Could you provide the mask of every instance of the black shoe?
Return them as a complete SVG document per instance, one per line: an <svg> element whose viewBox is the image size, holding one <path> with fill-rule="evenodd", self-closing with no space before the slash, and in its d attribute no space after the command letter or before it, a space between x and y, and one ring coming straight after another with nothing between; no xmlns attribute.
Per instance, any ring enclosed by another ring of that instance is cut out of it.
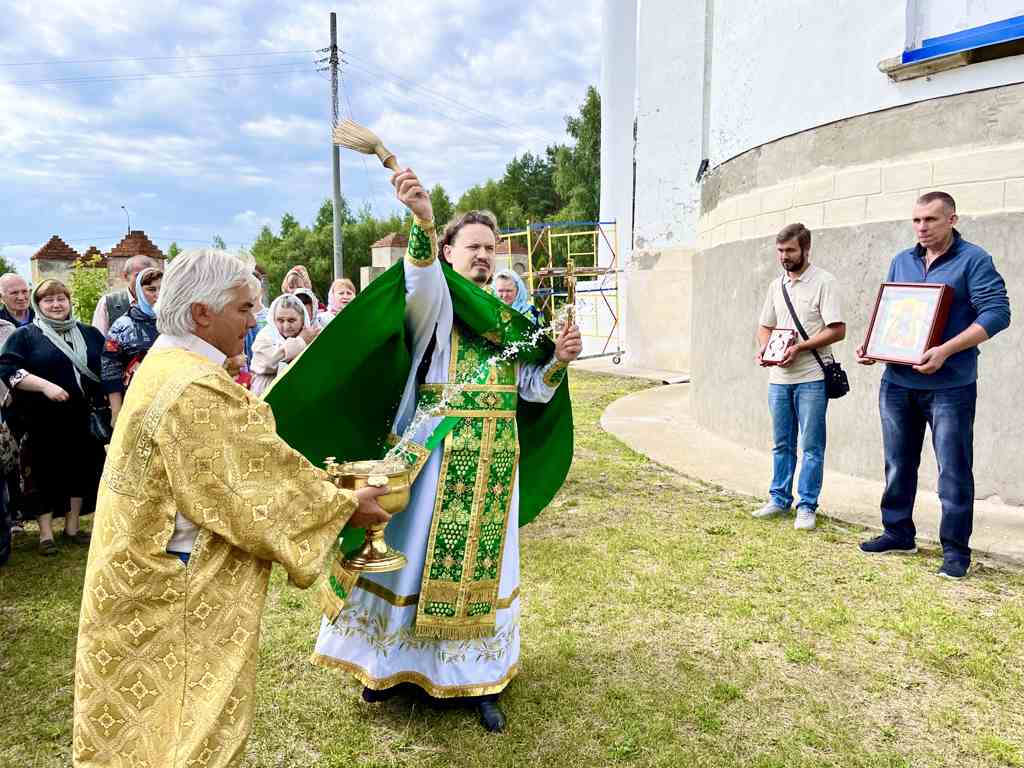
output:
<svg viewBox="0 0 1024 768"><path fill-rule="evenodd" d="M891 553L904 554L913 554L918 552L916 544L913 540L906 542L901 540L889 533L886 532L859 545L861 551L870 554L887 554Z"/></svg>
<svg viewBox="0 0 1024 768"><path fill-rule="evenodd" d="M957 559L945 558L943 564L938 571L938 575L942 577L957 580L964 579L967 575L971 563Z"/></svg>
<svg viewBox="0 0 1024 768"><path fill-rule="evenodd" d="M363 700L368 703L377 703L386 701L393 697L396 691L395 687L378 690L375 690L368 687L364 687L361 695Z"/></svg>
<svg viewBox="0 0 1024 768"><path fill-rule="evenodd" d="M62 543L74 544L79 545L88 546L91 540L91 534L88 532L80 529L75 534L69 534L64 530L60 535L60 539Z"/></svg>
<svg viewBox="0 0 1024 768"><path fill-rule="evenodd" d="M505 729L506 721L504 714L498 704L496 697L488 697L481 700L477 703L476 708L481 723L488 732L495 733L500 733Z"/></svg>

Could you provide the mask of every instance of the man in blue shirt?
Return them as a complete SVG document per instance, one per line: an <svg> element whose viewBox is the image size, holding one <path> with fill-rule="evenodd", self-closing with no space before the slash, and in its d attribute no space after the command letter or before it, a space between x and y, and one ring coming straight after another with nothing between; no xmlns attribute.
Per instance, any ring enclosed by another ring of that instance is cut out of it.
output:
<svg viewBox="0 0 1024 768"><path fill-rule="evenodd" d="M922 448L926 425L930 427L939 469L938 491L942 509L940 539L943 549L943 564L938 574L951 578L964 578L972 560L969 542L973 524L974 479L973 474L973 430L977 393L978 346L1010 325L1010 309L1005 284L987 251L963 239L955 227L958 219L953 198L945 192L930 192L917 199L912 216L919 245L897 254L891 265L885 282L940 283L953 288L953 300L941 344L926 351L919 366L888 364L881 383L879 398L887 483L880 503L884 533L859 545L865 553L916 552L916 531L912 517ZM872 364L862 345L857 351L858 363Z"/></svg>

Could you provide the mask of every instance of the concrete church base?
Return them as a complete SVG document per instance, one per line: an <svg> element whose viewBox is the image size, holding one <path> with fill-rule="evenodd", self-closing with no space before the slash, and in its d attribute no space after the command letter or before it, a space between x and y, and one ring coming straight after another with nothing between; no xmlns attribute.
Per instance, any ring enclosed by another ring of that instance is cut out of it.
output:
<svg viewBox="0 0 1024 768"><path fill-rule="evenodd" d="M701 428L691 414L690 385L683 384L649 389L623 398L611 404L602 416L602 427L635 450L685 475L764 500L770 479L771 459L768 452L742 446ZM976 501L972 547L976 555L1024 566L1024 507L1006 505L994 498ZM876 529L880 528L879 503L883 483L828 470L826 465L820 513L839 520ZM917 497L915 516L919 543L937 543L940 506L935 492L920 490Z"/></svg>

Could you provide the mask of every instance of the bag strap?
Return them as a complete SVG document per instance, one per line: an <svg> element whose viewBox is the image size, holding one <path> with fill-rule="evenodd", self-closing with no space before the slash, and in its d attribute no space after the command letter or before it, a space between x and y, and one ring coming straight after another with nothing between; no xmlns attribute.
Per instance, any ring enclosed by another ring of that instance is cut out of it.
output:
<svg viewBox="0 0 1024 768"><path fill-rule="evenodd" d="M798 318L784 283L785 276L780 278L780 286L785 302L798 331L805 341L809 341L809 337ZM825 374L827 375L827 369L820 355L815 348L808 351L810 351Z"/></svg>

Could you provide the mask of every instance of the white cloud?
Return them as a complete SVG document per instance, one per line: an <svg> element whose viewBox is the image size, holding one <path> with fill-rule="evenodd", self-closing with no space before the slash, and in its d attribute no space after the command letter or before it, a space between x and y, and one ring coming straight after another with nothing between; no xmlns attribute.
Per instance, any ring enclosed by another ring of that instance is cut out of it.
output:
<svg viewBox="0 0 1024 768"><path fill-rule="evenodd" d="M31 276L30 258L40 248L42 244L38 245L14 244L0 247L0 255L13 264L14 264L19 274L27 278Z"/></svg>
<svg viewBox="0 0 1024 768"><path fill-rule="evenodd" d="M216 231L227 237L252 238L260 225L289 211L307 223L330 191L328 78L312 64L328 41L328 14L337 4L317 0L275 1L219 0L215 5L189 0L177 4L119 0L65 0L50 5L44 18L28 3L17 3L0 28L0 62L174 56L179 59L103 62L4 69L0 86L0 160L6 172L4 229L0 237L19 243L43 241L55 231L64 236L112 235L123 228L121 203L130 207L133 225L181 239L209 240ZM557 0L533 0L524 7L509 0L351 0L338 8L344 58L342 111L375 128L403 163L414 166L429 184L442 183L454 199L469 186L500 175L511 156L566 140L563 116L575 112L588 85L599 80L600 9L597 0L574 4L570 13ZM378 214L396 207L386 172L375 159L342 153L342 190L354 210L369 201ZM19 86L11 82L188 71L194 75L135 80ZM195 71L259 66L248 74L216 73L198 78ZM282 56L209 56L254 51L306 51ZM288 72L285 62L299 62L302 72Z"/></svg>
<svg viewBox="0 0 1024 768"><path fill-rule="evenodd" d="M68 201L61 204L58 209L59 213L72 218L93 218L101 215L106 216L109 212L109 206L91 199L85 198Z"/></svg>
<svg viewBox="0 0 1024 768"><path fill-rule="evenodd" d="M238 213L232 218L232 222L235 226L242 227L246 229L257 230L266 225L268 226L273 223L271 219L264 216L259 216L254 210L248 210Z"/></svg>
<svg viewBox="0 0 1024 768"><path fill-rule="evenodd" d="M330 124L326 121L319 121L298 115L279 117L272 115L267 115L258 119L245 122L241 127L241 132L256 138L282 142L297 143L306 146L326 146L330 139Z"/></svg>

